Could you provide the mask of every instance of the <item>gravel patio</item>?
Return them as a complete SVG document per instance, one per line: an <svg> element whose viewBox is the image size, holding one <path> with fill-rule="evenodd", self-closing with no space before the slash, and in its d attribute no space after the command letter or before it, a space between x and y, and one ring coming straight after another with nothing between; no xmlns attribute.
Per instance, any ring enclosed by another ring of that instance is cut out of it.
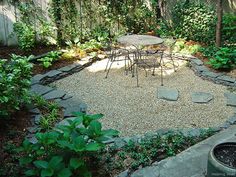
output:
<svg viewBox="0 0 236 177"><path fill-rule="evenodd" d="M64 79L54 82L53 85L67 92L75 98L82 100L88 104L88 113L102 113L105 115L102 121L104 128L113 128L119 130L123 136L127 136L146 133L155 131L159 129L172 128L204 128L218 126L227 120L233 114L234 110L230 107L226 106L226 101L224 95L227 91L227 87L215 84L209 81L204 80L194 74L192 70L183 63L181 63L182 66L178 68L177 72L168 72L164 78L164 86L171 88L176 88L179 92L179 99L176 101L166 101L157 98L157 89L160 84L160 75L151 76L151 71L145 78L145 71L139 69L139 77L140 87L136 87L136 77L132 78L130 74L125 76L122 64L114 64L106 80L104 71L106 60L102 60L95 63L89 67ZM214 96L213 100L206 104L192 103L191 96L191 92L208 92Z"/></svg>

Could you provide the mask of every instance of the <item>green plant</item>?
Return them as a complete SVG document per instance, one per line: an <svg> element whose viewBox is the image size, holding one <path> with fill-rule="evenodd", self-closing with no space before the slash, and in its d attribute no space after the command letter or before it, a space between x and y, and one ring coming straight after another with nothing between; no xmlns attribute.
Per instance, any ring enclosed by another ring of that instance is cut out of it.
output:
<svg viewBox="0 0 236 177"><path fill-rule="evenodd" d="M234 14L227 13L223 15L222 34L222 38L225 44L228 45L235 44L236 42L236 32L235 34L236 28L236 15Z"/></svg>
<svg viewBox="0 0 236 177"><path fill-rule="evenodd" d="M210 58L208 64L209 64L215 69L233 69L231 68L235 67L236 61L236 51L233 47L232 49L227 47L221 47L223 48L219 48L217 52Z"/></svg>
<svg viewBox="0 0 236 177"><path fill-rule="evenodd" d="M36 41L36 34L32 26L29 25L25 23L21 22L15 22L13 26L14 32L15 32L18 39L18 43L21 49L27 51L33 48L34 48Z"/></svg>
<svg viewBox="0 0 236 177"><path fill-rule="evenodd" d="M45 115L42 116L40 120L40 127L45 130L51 129L56 122L59 116L58 113L58 109L56 108L52 108L54 109L51 109L49 113Z"/></svg>
<svg viewBox="0 0 236 177"><path fill-rule="evenodd" d="M113 136L117 136L118 132L114 130L102 130L102 124L96 120L102 118L103 114L88 115L78 112L74 113L77 117L72 120L67 120L69 125L60 125L55 128L49 132L43 133L36 133L37 140L38 140L36 144L32 144L27 140L24 141L19 151L24 152L25 156L20 159L20 165L25 168L25 175L30 176L57 176L61 177L78 176L82 176L87 177L92 175L88 168L89 159L92 154L96 153L105 148L103 141Z"/></svg>
<svg viewBox="0 0 236 177"><path fill-rule="evenodd" d="M57 51L52 51L48 53L47 56L44 57L37 60L38 61L42 62L43 67L47 68L53 65L51 64L55 61L59 59L61 53Z"/></svg>
<svg viewBox="0 0 236 177"><path fill-rule="evenodd" d="M25 57L14 55L12 55L10 61L9 61L2 59L0 61L0 109L0 117L7 116L19 109L25 104L30 102L30 96L29 92L32 67L32 64L28 63L31 57Z"/></svg>
<svg viewBox="0 0 236 177"><path fill-rule="evenodd" d="M172 15L173 27L175 35L179 38L184 38L188 40L192 40L201 42L210 43L214 42L215 36L215 29L216 19L215 12L212 8L201 2L193 2L189 3L184 1L178 1L176 5L174 7L172 11Z"/></svg>

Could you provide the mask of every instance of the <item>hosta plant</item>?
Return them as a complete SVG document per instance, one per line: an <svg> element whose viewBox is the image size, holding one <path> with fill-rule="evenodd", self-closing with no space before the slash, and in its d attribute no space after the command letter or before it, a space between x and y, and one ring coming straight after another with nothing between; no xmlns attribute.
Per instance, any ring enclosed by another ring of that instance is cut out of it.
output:
<svg viewBox="0 0 236 177"><path fill-rule="evenodd" d="M101 124L98 119L102 118L103 114L88 115L81 113L77 112L74 119L68 119L66 124L56 126L56 128L49 132L41 133L36 133L37 143L33 144L26 140L24 141L22 147L18 150L23 151L25 155L20 160L20 165L25 169L24 174L28 176L42 176L40 177L53 176L63 177L78 176L89 177L92 175L88 167L88 163L92 155L96 154L101 150L105 148L104 141L114 136L118 136L118 131L110 129L108 130L103 130Z"/></svg>

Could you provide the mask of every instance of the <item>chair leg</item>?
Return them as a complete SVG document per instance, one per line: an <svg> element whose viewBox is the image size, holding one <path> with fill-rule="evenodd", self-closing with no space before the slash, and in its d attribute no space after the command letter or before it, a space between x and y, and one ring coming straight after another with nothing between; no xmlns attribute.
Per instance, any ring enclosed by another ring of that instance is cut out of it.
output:
<svg viewBox="0 0 236 177"><path fill-rule="evenodd" d="M111 61L111 63L107 71L105 78L107 78L110 71L111 67L113 63L113 61Z"/></svg>
<svg viewBox="0 0 236 177"><path fill-rule="evenodd" d="M104 71L105 73L107 70L107 68L109 64L110 61L111 63L111 58L109 56L108 61L106 65L106 67Z"/></svg>
<svg viewBox="0 0 236 177"><path fill-rule="evenodd" d="M160 63L161 71L161 86L163 86L163 56L161 55Z"/></svg>
<svg viewBox="0 0 236 177"><path fill-rule="evenodd" d="M137 87L139 87L139 83L138 72L138 67L136 63L136 75L137 83Z"/></svg>

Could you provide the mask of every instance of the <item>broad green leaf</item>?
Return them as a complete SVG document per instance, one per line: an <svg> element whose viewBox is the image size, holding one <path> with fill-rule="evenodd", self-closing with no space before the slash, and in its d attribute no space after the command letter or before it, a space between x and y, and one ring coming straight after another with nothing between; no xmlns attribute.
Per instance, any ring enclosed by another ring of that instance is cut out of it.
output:
<svg viewBox="0 0 236 177"><path fill-rule="evenodd" d="M33 159L30 157L22 157L22 159L21 157L19 161L21 166L31 163Z"/></svg>
<svg viewBox="0 0 236 177"><path fill-rule="evenodd" d="M57 143L63 148L68 148L72 150L73 149L73 145L67 141L62 140L58 140Z"/></svg>
<svg viewBox="0 0 236 177"><path fill-rule="evenodd" d="M63 169L58 173L58 177L70 177L72 174L71 170L69 168L65 168Z"/></svg>
<svg viewBox="0 0 236 177"><path fill-rule="evenodd" d="M101 149L103 147L98 143L90 143L86 145L86 150L89 151L97 151Z"/></svg>
<svg viewBox="0 0 236 177"><path fill-rule="evenodd" d="M89 126L89 129L93 131L92 133L94 134L95 132L95 135L100 135L101 134L102 126L100 122L96 121L92 121Z"/></svg>
<svg viewBox="0 0 236 177"><path fill-rule="evenodd" d="M40 160L32 162L34 163L34 164L37 168L41 168L45 169L48 168L48 162Z"/></svg>
<svg viewBox="0 0 236 177"><path fill-rule="evenodd" d="M49 162L49 166L53 168L54 170L55 168L56 166L57 168L58 164L60 164L62 162L63 158L60 156L53 156Z"/></svg>
<svg viewBox="0 0 236 177"><path fill-rule="evenodd" d="M101 118L105 115L101 114L95 114L93 115L88 115L91 119L96 120Z"/></svg>
<svg viewBox="0 0 236 177"><path fill-rule="evenodd" d="M73 115L79 117L86 115L85 113L79 112L72 112Z"/></svg>
<svg viewBox="0 0 236 177"><path fill-rule="evenodd" d="M85 148L86 143L83 136L79 136L77 137L73 140L73 141L75 149L77 152L83 151Z"/></svg>
<svg viewBox="0 0 236 177"><path fill-rule="evenodd" d="M27 172L26 170L24 174L27 176L36 176L37 172L34 170L27 170Z"/></svg>
<svg viewBox="0 0 236 177"><path fill-rule="evenodd" d="M84 161L82 159L76 158L71 158L70 161L70 167L74 168L72 169L77 169L79 167L84 165Z"/></svg>
<svg viewBox="0 0 236 177"><path fill-rule="evenodd" d="M118 136L119 135L119 131L112 129L106 129L108 130L103 130L102 133L104 136Z"/></svg>
<svg viewBox="0 0 236 177"><path fill-rule="evenodd" d="M54 172L53 169L49 169L51 168L47 169L43 169L41 172L41 177L48 177L53 176Z"/></svg>

